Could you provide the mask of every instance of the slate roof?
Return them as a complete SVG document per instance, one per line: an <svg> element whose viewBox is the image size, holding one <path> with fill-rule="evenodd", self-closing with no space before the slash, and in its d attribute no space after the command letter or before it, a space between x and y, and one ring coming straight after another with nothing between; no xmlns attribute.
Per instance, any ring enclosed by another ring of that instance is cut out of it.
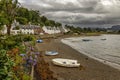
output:
<svg viewBox="0 0 120 80"><path fill-rule="evenodd" d="M20 27L22 29L40 29L40 27L35 25L25 25Z"/></svg>

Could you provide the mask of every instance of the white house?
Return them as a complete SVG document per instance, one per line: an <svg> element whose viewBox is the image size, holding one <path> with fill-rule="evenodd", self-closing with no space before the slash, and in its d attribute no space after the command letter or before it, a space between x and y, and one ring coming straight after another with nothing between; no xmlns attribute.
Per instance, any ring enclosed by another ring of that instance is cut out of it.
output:
<svg viewBox="0 0 120 80"><path fill-rule="evenodd" d="M61 31L61 33L65 33L71 30L69 30L69 29L64 27L63 25L60 29Z"/></svg>
<svg viewBox="0 0 120 80"><path fill-rule="evenodd" d="M18 21L17 23L16 20L14 20L14 21L11 25L11 29L10 30L12 34L16 34L20 31L18 30L14 30L12 29L19 25ZM3 33L1 34L7 34L7 26L5 24L4 26L1 32Z"/></svg>
<svg viewBox="0 0 120 80"><path fill-rule="evenodd" d="M60 28L56 27L45 26L41 29L43 29L44 33L51 34L61 33Z"/></svg>
<svg viewBox="0 0 120 80"><path fill-rule="evenodd" d="M11 28L11 34L16 35L17 34L21 34L19 33L24 34L41 34L39 35L48 34L53 34L62 33L70 31L69 30L63 27L58 28L60 27L55 27L45 26L41 28L41 27L34 25L19 25L20 27L21 28L17 30L17 28L16 30L14 24ZM3 34L7 34L7 28L5 25L2 31Z"/></svg>
<svg viewBox="0 0 120 80"><path fill-rule="evenodd" d="M11 30L11 34L16 35L16 34L20 34L20 30Z"/></svg>
<svg viewBox="0 0 120 80"><path fill-rule="evenodd" d="M14 29L10 30L16 34L20 34L18 33L25 34L40 34L42 31L40 26L34 25L20 25L20 29L18 30L17 30L13 28Z"/></svg>
<svg viewBox="0 0 120 80"><path fill-rule="evenodd" d="M4 25L2 31L1 29L2 34L7 34L7 29L6 25Z"/></svg>
<svg viewBox="0 0 120 80"><path fill-rule="evenodd" d="M34 34L34 28L36 27L30 26L24 26L20 28L21 33L24 34Z"/></svg>
<svg viewBox="0 0 120 80"><path fill-rule="evenodd" d="M11 30L10 30L12 35L21 34L19 33L24 34L39 34L44 33L44 32L40 26L34 25L19 25L19 29L15 29L17 28L13 25L11 26ZM3 26L5 27L1 30L2 34L7 34L7 29L6 25Z"/></svg>
<svg viewBox="0 0 120 80"><path fill-rule="evenodd" d="M16 35L17 34L21 34L19 33L24 34L41 34L39 35L47 34L54 34L68 32L69 30L64 27L57 27L45 26L41 28L40 26L34 25L28 24L30 25L20 25L17 21L16 23L16 19L11 26L11 34ZM2 31L0 31L4 34L7 34L7 28L5 24L4 27ZM17 26L19 26L19 29L16 29Z"/></svg>
<svg viewBox="0 0 120 80"><path fill-rule="evenodd" d="M70 30L64 27L63 26L64 32L66 32L70 31Z"/></svg>

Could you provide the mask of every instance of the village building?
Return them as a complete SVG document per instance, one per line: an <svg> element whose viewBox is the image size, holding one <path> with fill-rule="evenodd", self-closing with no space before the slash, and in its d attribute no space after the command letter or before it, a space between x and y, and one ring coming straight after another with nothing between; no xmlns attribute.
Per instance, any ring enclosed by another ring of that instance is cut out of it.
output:
<svg viewBox="0 0 120 80"><path fill-rule="evenodd" d="M32 25L25 25L21 27L20 28L21 34L40 34L40 26Z"/></svg>
<svg viewBox="0 0 120 80"><path fill-rule="evenodd" d="M54 34L61 33L60 28L59 27L55 27L45 26L42 28L45 34Z"/></svg>
<svg viewBox="0 0 120 80"><path fill-rule="evenodd" d="M50 34L54 34L68 32L69 30L64 27L57 27L45 26L41 27L37 25L30 25L32 24L25 25L21 25L17 22L15 20L11 26L11 31L10 29L11 33L11 34L15 35L20 34L33 34L37 35ZM7 28L5 24L4 27L2 31L2 34L7 34Z"/></svg>
<svg viewBox="0 0 120 80"><path fill-rule="evenodd" d="M7 34L7 29L6 25L4 25L1 31L2 34Z"/></svg>

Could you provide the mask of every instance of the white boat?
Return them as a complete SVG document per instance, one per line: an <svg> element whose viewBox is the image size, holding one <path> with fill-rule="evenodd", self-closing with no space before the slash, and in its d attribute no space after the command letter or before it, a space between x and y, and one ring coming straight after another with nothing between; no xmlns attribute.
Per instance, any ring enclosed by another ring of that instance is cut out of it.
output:
<svg viewBox="0 0 120 80"><path fill-rule="evenodd" d="M55 51L47 51L46 50L45 55L55 56L53 55L58 55L59 53Z"/></svg>
<svg viewBox="0 0 120 80"><path fill-rule="evenodd" d="M107 40L104 38L102 39L100 40Z"/></svg>
<svg viewBox="0 0 120 80"><path fill-rule="evenodd" d="M56 59L52 59L53 64L60 66L67 67L79 67L80 65L77 61L77 60L66 59L58 58L54 58Z"/></svg>

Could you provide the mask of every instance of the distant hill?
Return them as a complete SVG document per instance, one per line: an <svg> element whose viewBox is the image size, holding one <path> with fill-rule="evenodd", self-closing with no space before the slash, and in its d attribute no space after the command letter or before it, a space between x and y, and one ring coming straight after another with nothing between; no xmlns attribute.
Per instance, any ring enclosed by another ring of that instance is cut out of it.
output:
<svg viewBox="0 0 120 80"><path fill-rule="evenodd" d="M108 29L111 30L116 31L120 30L120 25L115 25L110 28Z"/></svg>

